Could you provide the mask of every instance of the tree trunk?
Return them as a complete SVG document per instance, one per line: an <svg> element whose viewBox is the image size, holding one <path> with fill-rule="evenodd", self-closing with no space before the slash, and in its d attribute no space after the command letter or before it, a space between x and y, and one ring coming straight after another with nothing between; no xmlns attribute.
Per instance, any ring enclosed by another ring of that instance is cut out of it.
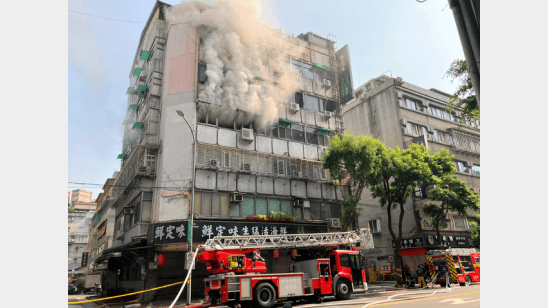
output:
<svg viewBox="0 0 548 308"><path fill-rule="evenodd" d="M403 268L403 259L401 255L401 240L400 243L396 244L394 249L395 253L394 259L395 263L395 272L399 272L396 269L399 268L400 270L400 274L403 276L396 275L396 284L399 286L403 286L403 279L404 275Z"/></svg>

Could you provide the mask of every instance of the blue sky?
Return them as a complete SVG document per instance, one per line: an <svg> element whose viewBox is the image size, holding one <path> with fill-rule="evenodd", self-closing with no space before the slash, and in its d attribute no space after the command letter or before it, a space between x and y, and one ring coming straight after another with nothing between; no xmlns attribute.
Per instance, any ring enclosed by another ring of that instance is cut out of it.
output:
<svg viewBox="0 0 548 308"><path fill-rule="evenodd" d="M335 34L338 48L349 45L355 87L390 70L394 77L401 76L404 80L425 88L433 87L448 92L454 92L455 86L443 75L453 60L464 57L452 13L445 0L430 0L421 4L413 0L351 1L315 0L304 1L270 0L270 9L263 7L265 22L272 26L280 26L283 31L297 35L306 32L311 31L325 37L329 34ZM126 92L131 65L144 23L119 22L68 12L68 182L103 183L121 166L116 158L122 147L121 123L125 113L127 97ZM131 1L88 1L70 0L67 9L101 17L130 21L146 21L154 4L155 0ZM102 191L94 186L69 184L69 190L80 188L91 190L94 198ZM172 4L178 1L165 1Z"/></svg>

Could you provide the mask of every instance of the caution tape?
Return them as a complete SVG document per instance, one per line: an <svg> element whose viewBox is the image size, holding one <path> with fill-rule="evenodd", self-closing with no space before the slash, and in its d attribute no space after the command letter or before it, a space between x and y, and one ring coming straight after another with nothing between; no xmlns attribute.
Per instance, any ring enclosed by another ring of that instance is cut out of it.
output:
<svg viewBox="0 0 548 308"><path fill-rule="evenodd" d="M159 287L154 288L146 290L139 291L121 295L113 296L105 298L102 298L90 300L75 302L68 302L69 305L79 304L92 302L108 300L110 299L124 297L137 294L148 292L168 287L184 283L184 281L180 281L182 282L178 282ZM188 280L189 283L192 280Z"/></svg>

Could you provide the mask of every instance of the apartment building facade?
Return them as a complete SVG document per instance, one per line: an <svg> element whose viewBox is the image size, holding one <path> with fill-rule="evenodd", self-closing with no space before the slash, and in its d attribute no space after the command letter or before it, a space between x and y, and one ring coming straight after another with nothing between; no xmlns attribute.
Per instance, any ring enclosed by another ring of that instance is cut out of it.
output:
<svg viewBox="0 0 548 308"><path fill-rule="evenodd" d="M459 124L460 111L449 113L445 110L451 94L435 89L425 89L404 81L400 77L394 78L382 76L367 82L356 89L355 98L346 105L343 110L346 133L366 135L372 135L384 142L387 147L407 148L412 142L425 144L433 153L445 148L455 157L456 175L465 181L475 193L480 194L480 122ZM416 187L415 192L415 202L410 197L404 207L406 212L403 223L402 255L404 262L413 267L417 264L426 262L426 254L430 251L438 249L436 234L425 215L420 210L425 194L426 187ZM362 252L369 265L379 267L388 265L394 270L394 252L392 240L389 232L386 209L380 207L378 200L372 198L369 191L365 191L359 205L363 210L359 220L360 227L370 227L374 235L375 248ZM469 217L462 217L453 212L447 215L448 228L441 231L442 243L456 252L466 252L475 251L470 242L469 233L469 222L475 221L475 212L469 212ZM397 219L393 219L393 230L397 231ZM399 210L394 207L392 215L399 214Z"/></svg>
<svg viewBox="0 0 548 308"><path fill-rule="evenodd" d="M84 273L84 269L81 269L83 253L87 252L89 233L89 222L94 213L92 210L69 210L68 211L68 267L69 275L73 270Z"/></svg>
<svg viewBox="0 0 548 308"><path fill-rule="evenodd" d="M266 116L253 108L229 108L201 95L211 83L210 65L205 50L209 36L217 29L199 23L202 14L213 8L197 3L173 6L157 1L143 30L131 69L122 151L120 171L112 182L111 208L114 213L113 244L94 255L93 267L108 272L107 293L117 293L150 288L178 281L186 275L184 265L186 252L216 235L239 235L325 232L339 229L342 208L339 202L342 198L335 189L328 172L322 168L320 160L331 136L343 130L340 106L341 98L351 96L352 90L347 78L341 83L340 67L350 70L347 45L336 53L333 41L310 32L295 36L276 31L271 40L279 42L258 49L263 51L257 60L263 65L247 83L252 86L291 94L269 114L267 123L261 122ZM267 250L263 255L270 270L286 270L290 260L289 251L280 251L280 259L274 259ZM204 288L202 280L208 273L204 265L198 264L193 274L192 289L194 294L201 294ZM193 247L188 247L192 184L195 188L194 204ZM177 292L179 286L146 293L145 299ZM158 264L158 254L166 255L165 265ZM195 170L193 167L194 137L196 141ZM273 219L257 221L257 217L270 215ZM273 57L284 59L274 65ZM185 119L178 115L177 110L183 111ZM192 183L193 171L197 179Z"/></svg>

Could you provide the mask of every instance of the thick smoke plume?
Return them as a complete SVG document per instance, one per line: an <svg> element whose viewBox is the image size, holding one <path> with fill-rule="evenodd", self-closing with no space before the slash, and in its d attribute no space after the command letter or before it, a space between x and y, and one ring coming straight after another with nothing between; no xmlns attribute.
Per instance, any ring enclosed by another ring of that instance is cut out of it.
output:
<svg viewBox="0 0 548 308"><path fill-rule="evenodd" d="M284 53L291 52L295 57L307 52L305 48L299 45L299 40L267 26L258 20L263 9L258 0L218 0L216 7L197 2L179 4L172 7L170 11L166 12L168 24L188 23L198 29L198 34L202 40L200 48L200 57L206 64L207 83L200 85L199 100L211 103L209 104L199 104L199 116L209 112L209 118L218 118L221 125L228 126L235 121L239 124L248 125L252 121L257 129L278 119L278 108L284 105L292 94L299 86L299 80L289 74L283 74L287 70Z"/></svg>

